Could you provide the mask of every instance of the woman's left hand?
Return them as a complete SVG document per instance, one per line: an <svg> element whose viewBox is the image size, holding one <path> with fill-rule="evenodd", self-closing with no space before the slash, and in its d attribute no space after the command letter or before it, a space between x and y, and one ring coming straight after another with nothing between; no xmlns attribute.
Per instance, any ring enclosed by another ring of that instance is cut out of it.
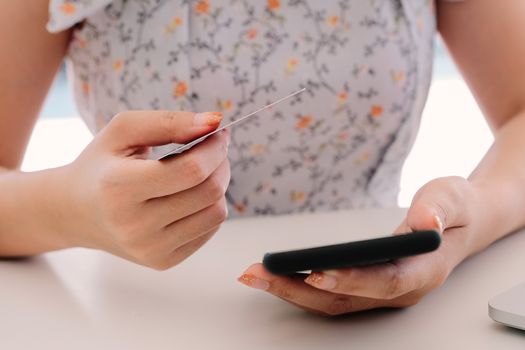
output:
<svg viewBox="0 0 525 350"><path fill-rule="evenodd" d="M467 180L459 177L447 177L433 180L422 187L415 196L405 218L394 232L398 234L413 231L436 229L442 233L442 243L439 249L427 254L409 257L383 264L311 273L306 279L272 275L259 263L249 267L238 280L244 284L257 289L262 289L303 309L325 315L336 315L368 309L387 307L406 307L418 303L422 297L442 284L457 265L473 252L473 239L482 221L481 198L481 191Z"/></svg>

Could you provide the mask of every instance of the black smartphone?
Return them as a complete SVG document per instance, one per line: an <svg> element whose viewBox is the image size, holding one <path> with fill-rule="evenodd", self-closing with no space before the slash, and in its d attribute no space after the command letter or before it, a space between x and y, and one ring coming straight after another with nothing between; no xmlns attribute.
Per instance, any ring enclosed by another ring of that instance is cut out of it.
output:
<svg viewBox="0 0 525 350"><path fill-rule="evenodd" d="M295 250L266 253L263 259L263 264L267 270L274 274L289 275L304 271L318 271L344 268L382 263L405 257L434 251L440 246L441 238L437 231L431 230L427 231L420 231L373 239Z"/></svg>

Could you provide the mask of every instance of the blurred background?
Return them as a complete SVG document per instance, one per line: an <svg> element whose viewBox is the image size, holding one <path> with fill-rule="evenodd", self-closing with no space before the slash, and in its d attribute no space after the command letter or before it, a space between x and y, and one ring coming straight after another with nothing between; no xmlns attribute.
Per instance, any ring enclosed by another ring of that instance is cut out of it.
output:
<svg viewBox="0 0 525 350"><path fill-rule="evenodd" d="M448 55L441 41L437 39L432 85L423 116L420 130L415 145L404 166L401 183L401 191L398 202L401 207L409 206L412 197L419 187L433 178L452 175L468 176L493 141L493 137L481 113L468 89ZM48 97L30 141L22 168L25 172L63 165L72 162L93 137L77 114L64 72L60 72Z"/></svg>

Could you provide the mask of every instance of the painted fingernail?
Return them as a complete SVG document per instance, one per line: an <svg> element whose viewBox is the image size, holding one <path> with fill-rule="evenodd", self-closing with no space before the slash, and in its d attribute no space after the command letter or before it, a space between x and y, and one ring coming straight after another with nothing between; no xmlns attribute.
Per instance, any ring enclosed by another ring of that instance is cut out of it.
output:
<svg viewBox="0 0 525 350"><path fill-rule="evenodd" d="M263 290L267 291L271 284L267 281L257 277L255 275L251 274L242 274L238 279L238 281L246 285L247 286L257 289Z"/></svg>
<svg viewBox="0 0 525 350"><path fill-rule="evenodd" d="M331 290L335 288L337 284L337 281L335 277L325 273L312 272L304 281L309 284L317 288L325 290Z"/></svg>
<svg viewBox="0 0 525 350"><path fill-rule="evenodd" d="M199 113L195 114L194 119L194 125L197 126L218 126L222 120L223 118L223 114L219 112L202 112L204 113Z"/></svg>
<svg viewBox="0 0 525 350"><path fill-rule="evenodd" d="M434 218L434 223L438 229L439 231L439 233L443 233L444 229L442 221L439 216L435 215Z"/></svg>

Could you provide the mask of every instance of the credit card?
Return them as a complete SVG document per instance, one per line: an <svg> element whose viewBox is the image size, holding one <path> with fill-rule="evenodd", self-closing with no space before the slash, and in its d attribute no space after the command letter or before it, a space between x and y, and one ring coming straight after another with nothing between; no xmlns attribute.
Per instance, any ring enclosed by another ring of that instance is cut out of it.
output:
<svg viewBox="0 0 525 350"><path fill-rule="evenodd" d="M180 145L169 151L164 154L157 159L160 160L179 154L187 150L200 143L206 139L214 134L219 132L224 129L233 127L263 111L276 105L294 96L306 91L305 87L286 96L263 107L262 107L255 111L245 115L225 125L218 128L213 131L206 134L190 142L183 145Z"/></svg>

